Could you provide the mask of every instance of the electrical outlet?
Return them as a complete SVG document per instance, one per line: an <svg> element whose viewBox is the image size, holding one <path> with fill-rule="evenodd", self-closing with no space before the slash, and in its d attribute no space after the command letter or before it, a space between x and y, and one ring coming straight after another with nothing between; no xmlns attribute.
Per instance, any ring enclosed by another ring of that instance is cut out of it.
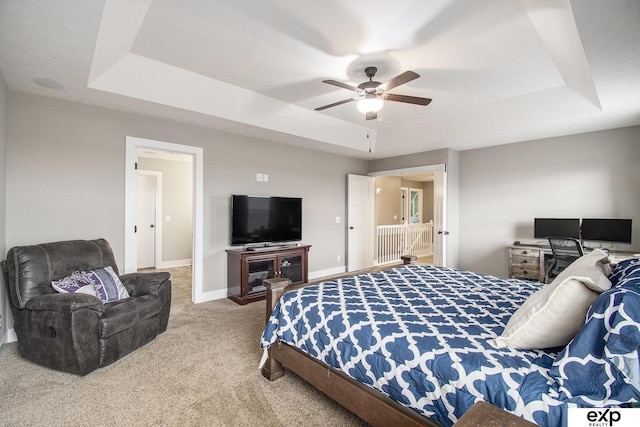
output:
<svg viewBox="0 0 640 427"><path fill-rule="evenodd" d="M340 262L341 260L341 256L339 253L337 256L337 262Z"/></svg>
<svg viewBox="0 0 640 427"><path fill-rule="evenodd" d="M268 182L269 177L268 174L264 174L264 182Z"/></svg>
<svg viewBox="0 0 640 427"><path fill-rule="evenodd" d="M264 175L261 173L256 173L256 181L260 182L264 182Z"/></svg>
<svg viewBox="0 0 640 427"><path fill-rule="evenodd" d="M341 223L341 218L340 216L336 216L336 222L337 224Z"/></svg>

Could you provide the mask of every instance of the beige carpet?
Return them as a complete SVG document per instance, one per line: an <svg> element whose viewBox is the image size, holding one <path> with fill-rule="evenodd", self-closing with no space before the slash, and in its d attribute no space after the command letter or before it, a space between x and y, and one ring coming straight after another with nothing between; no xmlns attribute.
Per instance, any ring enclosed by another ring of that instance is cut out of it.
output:
<svg viewBox="0 0 640 427"><path fill-rule="evenodd" d="M84 377L53 371L28 362L19 356L16 343L5 345L0 349L0 426L72 425L77 426L293 426L340 426L365 425L360 420L291 373L273 382L265 380L257 368L262 352L259 348L259 340L264 322L264 302L239 306L227 299L192 305L189 272L183 268L171 270L174 283L172 309L168 330L146 346L107 367L95 371Z"/></svg>

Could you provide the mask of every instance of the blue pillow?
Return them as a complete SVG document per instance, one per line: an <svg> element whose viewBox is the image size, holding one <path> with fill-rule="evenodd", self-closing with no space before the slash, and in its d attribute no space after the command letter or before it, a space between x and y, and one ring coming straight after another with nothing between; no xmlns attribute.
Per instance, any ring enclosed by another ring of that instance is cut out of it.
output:
<svg viewBox="0 0 640 427"><path fill-rule="evenodd" d="M561 399L581 406L600 407L640 401L640 277L624 279L615 287L601 294L589 310L585 324L575 337L557 357L549 373L556 380Z"/></svg>
<svg viewBox="0 0 640 427"><path fill-rule="evenodd" d="M631 259L626 259L618 263L613 269L609 279L611 282L612 286L617 286L620 281L624 279L631 278L640 278L640 258L629 258Z"/></svg>

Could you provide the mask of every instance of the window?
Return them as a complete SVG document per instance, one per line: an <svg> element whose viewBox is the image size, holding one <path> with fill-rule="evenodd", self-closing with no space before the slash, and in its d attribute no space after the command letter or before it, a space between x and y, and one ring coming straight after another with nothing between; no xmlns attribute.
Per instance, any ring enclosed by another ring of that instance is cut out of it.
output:
<svg viewBox="0 0 640 427"><path fill-rule="evenodd" d="M409 204L409 215L410 213L409 223L415 224L416 223L422 223L422 189L410 189Z"/></svg>

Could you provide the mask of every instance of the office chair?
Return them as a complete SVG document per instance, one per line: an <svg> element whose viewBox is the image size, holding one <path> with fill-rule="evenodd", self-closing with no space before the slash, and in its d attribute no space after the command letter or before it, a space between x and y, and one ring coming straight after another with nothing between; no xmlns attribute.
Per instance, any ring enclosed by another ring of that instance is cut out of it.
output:
<svg viewBox="0 0 640 427"><path fill-rule="evenodd" d="M548 239L553 256L552 257L551 265L546 275L547 283L558 275L563 270L578 258L584 255L584 251L580 240L574 238L564 237L548 237Z"/></svg>

